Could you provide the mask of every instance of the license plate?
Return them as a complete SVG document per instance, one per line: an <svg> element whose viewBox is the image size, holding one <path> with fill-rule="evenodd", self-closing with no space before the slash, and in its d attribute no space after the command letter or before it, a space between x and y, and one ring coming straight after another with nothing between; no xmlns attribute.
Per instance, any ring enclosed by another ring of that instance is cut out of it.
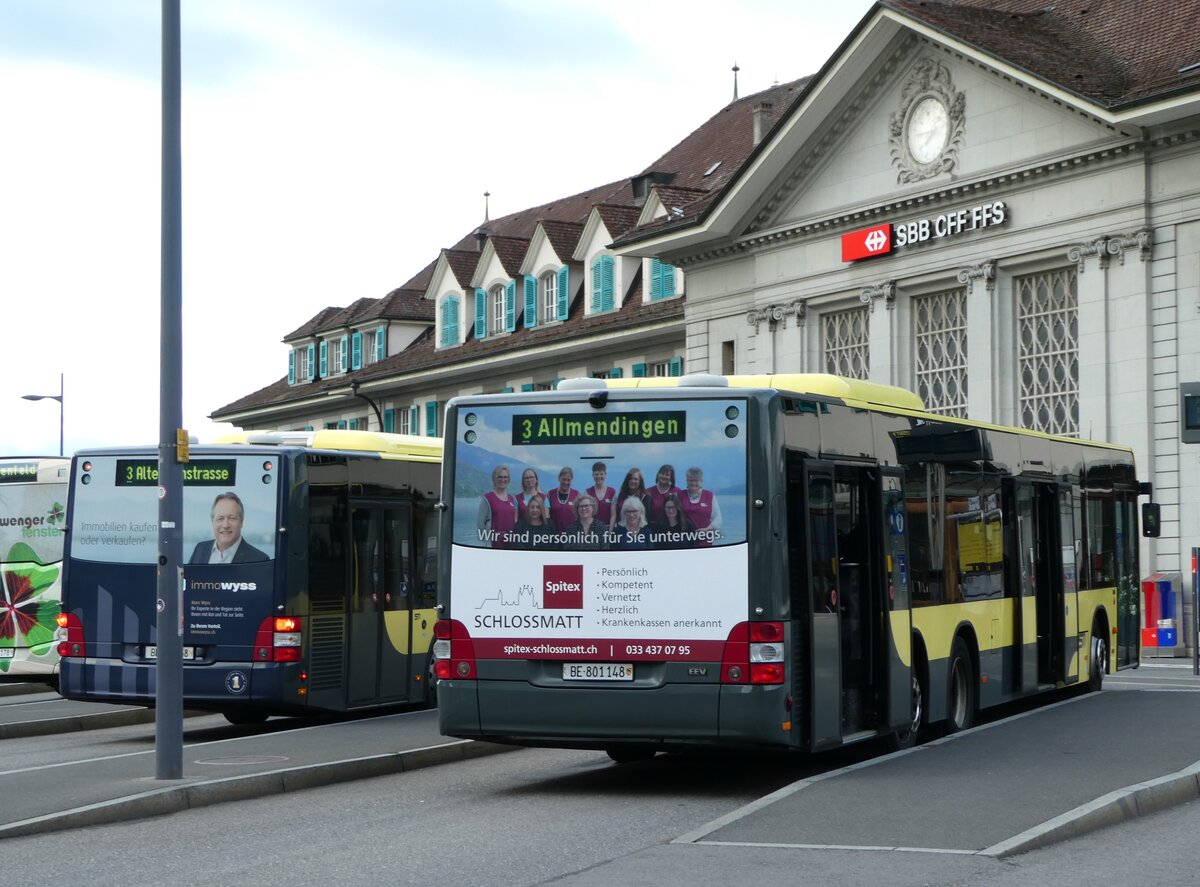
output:
<svg viewBox="0 0 1200 887"><path fill-rule="evenodd" d="M195 657L195 647L186 646L182 648L182 660L193 660ZM147 646L145 649L145 657L149 659L157 659L157 650L155 646Z"/></svg>
<svg viewBox="0 0 1200 887"><path fill-rule="evenodd" d="M10 647L8 648L0 648L0 659L10 659L15 658L15 649Z"/></svg>
<svg viewBox="0 0 1200 887"><path fill-rule="evenodd" d="M633 681L633 665L629 663L563 663L563 680L614 681Z"/></svg>

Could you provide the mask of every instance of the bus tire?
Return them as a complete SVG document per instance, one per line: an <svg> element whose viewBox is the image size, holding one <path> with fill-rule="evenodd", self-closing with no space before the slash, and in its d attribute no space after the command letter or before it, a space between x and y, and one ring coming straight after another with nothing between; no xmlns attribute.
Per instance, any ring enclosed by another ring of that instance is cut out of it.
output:
<svg viewBox="0 0 1200 887"><path fill-rule="evenodd" d="M230 725L240 726L255 725L264 723L268 718L268 713L259 709L233 709L223 711L222 714Z"/></svg>
<svg viewBox="0 0 1200 887"><path fill-rule="evenodd" d="M1100 625L1094 624L1092 629L1090 641L1090 656L1088 686L1089 692L1099 692L1102 688L1104 676L1108 666L1108 647L1105 635Z"/></svg>
<svg viewBox="0 0 1200 887"><path fill-rule="evenodd" d="M925 690L918 670L914 668L911 674L911 686L910 723L906 726L891 733L887 739L887 745L890 751L899 751L914 747L918 742L925 715Z"/></svg>
<svg viewBox="0 0 1200 887"><path fill-rule="evenodd" d="M952 645L947 676L947 706L946 733L951 734L965 730L974 725L976 709L976 683L973 664L967 644L961 637L957 637Z"/></svg>
<svg viewBox="0 0 1200 887"><path fill-rule="evenodd" d="M611 760L618 764L624 764L650 760L655 756L655 750L648 748L624 747L606 749L606 753Z"/></svg>

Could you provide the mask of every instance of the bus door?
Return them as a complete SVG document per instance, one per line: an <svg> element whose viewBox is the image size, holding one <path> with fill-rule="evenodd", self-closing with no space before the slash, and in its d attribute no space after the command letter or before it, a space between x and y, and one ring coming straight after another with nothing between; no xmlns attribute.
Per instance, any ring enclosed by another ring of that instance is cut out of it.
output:
<svg viewBox="0 0 1200 887"><path fill-rule="evenodd" d="M1057 682L1062 674L1064 622L1063 616L1062 557L1059 541L1058 499L1055 485L1018 478L1013 481L1015 511L1014 542L1018 557L1010 559L1010 583L1016 590L1016 628L1013 641L1018 651L1019 689L1030 692L1040 685Z"/></svg>
<svg viewBox="0 0 1200 887"><path fill-rule="evenodd" d="M907 518L903 486L904 477L902 469L881 468L881 507L877 523L882 527L883 549L882 556L883 582L886 587L886 596L882 604L882 635L879 647L886 672L884 683L887 727L898 729L912 723L912 648L911 603L907 554Z"/></svg>
<svg viewBox="0 0 1200 887"><path fill-rule="evenodd" d="M879 553L880 504L878 469L829 465L822 462L808 462L806 474L808 565L812 613L810 658L811 692L811 735L813 749L839 744L845 736L878 728L880 699L875 695L882 673L881 642L881 574L874 567ZM908 712L908 692L905 684L903 711Z"/></svg>
<svg viewBox="0 0 1200 887"><path fill-rule="evenodd" d="M409 695L410 673L409 669L411 589L411 509L407 503L357 503L352 506L353 548L348 617L348 653L349 703L353 705L388 699L403 699Z"/></svg>

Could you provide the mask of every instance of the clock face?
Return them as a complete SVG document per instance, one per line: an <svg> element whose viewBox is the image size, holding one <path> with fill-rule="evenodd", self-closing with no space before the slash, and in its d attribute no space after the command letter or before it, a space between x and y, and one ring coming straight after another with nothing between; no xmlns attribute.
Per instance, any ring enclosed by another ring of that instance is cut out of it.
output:
<svg viewBox="0 0 1200 887"><path fill-rule="evenodd" d="M909 152L915 161L922 164L928 164L940 157L946 145L949 134L949 122L947 109L939 99L931 96L925 96L911 110L907 124L906 139Z"/></svg>

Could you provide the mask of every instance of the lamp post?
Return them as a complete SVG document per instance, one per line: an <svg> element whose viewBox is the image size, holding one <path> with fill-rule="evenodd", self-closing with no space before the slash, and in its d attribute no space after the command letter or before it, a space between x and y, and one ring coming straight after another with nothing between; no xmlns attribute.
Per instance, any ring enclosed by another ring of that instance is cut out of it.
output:
<svg viewBox="0 0 1200 887"><path fill-rule="evenodd" d="M63 374L60 372L60 391L58 395L36 395L32 394L22 395L22 399L33 401L47 399L59 401L60 409L60 445L59 452L60 458L64 453L63 422L64 386L64 381Z"/></svg>
<svg viewBox="0 0 1200 887"><path fill-rule="evenodd" d="M360 384L357 379L350 382L351 392L354 396L363 400L372 407L376 415L378 422L380 432L384 431L384 424L382 414L380 408L376 402L367 395L363 393L359 390Z"/></svg>

